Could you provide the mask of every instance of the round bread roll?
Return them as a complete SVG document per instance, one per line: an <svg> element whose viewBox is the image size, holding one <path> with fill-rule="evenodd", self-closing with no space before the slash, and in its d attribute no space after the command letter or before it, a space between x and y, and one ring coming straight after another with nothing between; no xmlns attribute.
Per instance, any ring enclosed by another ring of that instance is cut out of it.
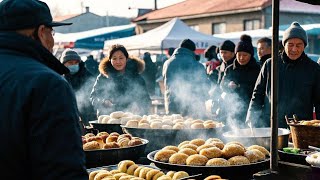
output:
<svg viewBox="0 0 320 180"><path fill-rule="evenodd" d="M154 176L160 172L160 170L155 169L151 169L151 170L147 172L146 177L145 179L148 180L152 180Z"/></svg>
<svg viewBox="0 0 320 180"><path fill-rule="evenodd" d="M102 171L99 172L99 173L95 175L94 180L102 180L103 178L111 176L112 178L112 174L111 173L107 171L108 172Z"/></svg>
<svg viewBox="0 0 320 180"><path fill-rule="evenodd" d="M217 147L222 150L224 148L224 144L222 142L214 141L210 143L209 144L214 146Z"/></svg>
<svg viewBox="0 0 320 180"><path fill-rule="evenodd" d="M188 148L192 149L196 151L198 147L197 145L191 144L187 144L183 145L179 148L181 149Z"/></svg>
<svg viewBox="0 0 320 180"><path fill-rule="evenodd" d="M248 160L249 159L243 156L235 156L229 159L228 158L228 162L231 164L229 165L241 165L250 164L250 161Z"/></svg>
<svg viewBox="0 0 320 180"><path fill-rule="evenodd" d="M222 152L219 148L215 147L211 147L211 148L202 149L199 154L205 156L209 159L216 158L218 158L222 156Z"/></svg>
<svg viewBox="0 0 320 180"><path fill-rule="evenodd" d="M129 120L126 124L127 127L137 128L139 123L138 120Z"/></svg>
<svg viewBox="0 0 320 180"><path fill-rule="evenodd" d="M83 136L86 138L88 138L96 136L92 133L88 133Z"/></svg>
<svg viewBox="0 0 320 180"><path fill-rule="evenodd" d="M100 123L107 124L110 118L111 117L107 115L103 117Z"/></svg>
<svg viewBox="0 0 320 180"><path fill-rule="evenodd" d="M197 146L200 146L205 144L205 140L198 138L199 139L195 139L191 140L189 144L193 144Z"/></svg>
<svg viewBox="0 0 320 180"><path fill-rule="evenodd" d="M172 180L177 180L187 177L189 177L189 174L187 172L183 171L179 171L175 173L174 174L172 178Z"/></svg>
<svg viewBox="0 0 320 180"><path fill-rule="evenodd" d="M103 149L119 148L120 148L119 144L115 142L106 142L103 147Z"/></svg>
<svg viewBox="0 0 320 180"><path fill-rule="evenodd" d="M223 141L217 138L211 138L207 139L205 143L208 144L212 143L213 142L219 142L223 143Z"/></svg>
<svg viewBox="0 0 320 180"><path fill-rule="evenodd" d="M100 144L96 141L90 141L92 142L88 142L83 145L83 150L95 150L100 149Z"/></svg>
<svg viewBox="0 0 320 180"><path fill-rule="evenodd" d="M116 137L120 136L120 134L116 132L113 132L108 135L110 136L118 136Z"/></svg>
<svg viewBox="0 0 320 180"><path fill-rule="evenodd" d="M106 140L106 144L108 142L117 142L118 138L118 136L109 135Z"/></svg>
<svg viewBox="0 0 320 180"><path fill-rule="evenodd" d="M143 118L139 115L133 115L132 118L134 120L138 120L138 121L142 119Z"/></svg>
<svg viewBox="0 0 320 180"><path fill-rule="evenodd" d="M241 143L236 141L231 141L233 142L229 142L225 145L234 144L236 144L240 146L245 150L243 151L246 151L246 147Z"/></svg>
<svg viewBox="0 0 320 180"><path fill-rule="evenodd" d="M165 146L165 147L161 149L163 150L172 150L178 152L179 150L179 148L175 146Z"/></svg>
<svg viewBox="0 0 320 180"><path fill-rule="evenodd" d="M182 123L178 123L174 125L173 128L174 129L184 129L185 128L183 124Z"/></svg>
<svg viewBox="0 0 320 180"><path fill-rule="evenodd" d="M168 125L164 125L163 124L162 129L172 129L172 126Z"/></svg>
<svg viewBox="0 0 320 180"><path fill-rule="evenodd" d="M236 144L231 144L224 146L224 147L222 151L224 157L229 158L236 156L240 156L244 155L245 150L240 145Z"/></svg>
<svg viewBox="0 0 320 180"><path fill-rule="evenodd" d="M152 177L152 180L156 180L160 177L164 175L166 175L161 171L159 172Z"/></svg>
<svg viewBox="0 0 320 180"><path fill-rule="evenodd" d="M139 138L133 138L135 139L131 139L128 143L128 146L132 147L130 146L135 146L143 144L143 141Z"/></svg>
<svg viewBox="0 0 320 180"><path fill-rule="evenodd" d="M121 123L120 119L116 119L112 118L108 120L108 124L121 124Z"/></svg>
<svg viewBox="0 0 320 180"><path fill-rule="evenodd" d="M146 129L150 129L151 128L149 124L147 123L139 123L138 128Z"/></svg>
<svg viewBox="0 0 320 180"><path fill-rule="evenodd" d="M256 149L251 149L253 150L247 150L244 154L245 158L246 156L250 162L253 163L260 161L265 159L265 155L260 151Z"/></svg>
<svg viewBox="0 0 320 180"><path fill-rule="evenodd" d="M183 153L189 156L194 154L198 154L196 153L198 152L190 148L184 148L178 151L180 152L177 153Z"/></svg>
<svg viewBox="0 0 320 180"><path fill-rule="evenodd" d="M210 148L213 147L217 147L211 144L204 144L200 146L199 146L196 151L199 153L202 149Z"/></svg>
<svg viewBox="0 0 320 180"><path fill-rule="evenodd" d="M177 119L172 121L173 123L174 124L181 123L185 122L181 119Z"/></svg>
<svg viewBox="0 0 320 180"><path fill-rule="evenodd" d="M150 121L146 120L143 119L139 121L139 124L145 123L149 124L149 122Z"/></svg>
<svg viewBox="0 0 320 180"><path fill-rule="evenodd" d="M104 117L108 117L108 115L100 115L98 118L98 123L102 123L102 121Z"/></svg>
<svg viewBox="0 0 320 180"><path fill-rule="evenodd" d="M207 157L202 155L196 154L189 156L186 161L186 164L192 166L203 166L207 163L208 159Z"/></svg>
<svg viewBox="0 0 320 180"><path fill-rule="evenodd" d="M109 136L109 133L105 132L100 132L95 136Z"/></svg>
<svg viewBox="0 0 320 180"><path fill-rule="evenodd" d="M191 125L191 129L204 129L205 128L203 124L204 123L194 123Z"/></svg>
<svg viewBox="0 0 320 180"><path fill-rule="evenodd" d="M172 155L169 159L169 163L174 164L184 165L186 164L186 160L189 156L183 153L176 153Z"/></svg>
<svg viewBox="0 0 320 180"><path fill-rule="evenodd" d="M161 122L165 125L168 125L173 126L173 124L172 120L164 119L166 120L164 120Z"/></svg>
<svg viewBox="0 0 320 180"><path fill-rule="evenodd" d="M178 146L179 149L182 145L189 144L190 141L185 141L181 142Z"/></svg>
<svg viewBox="0 0 320 180"><path fill-rule="evenodd" d="M126 173L128 168L136 163L132 162L134 161L128 160L124 160L118 163L118 170L123 173Z"/></svg>
<svg viewBox="0 0 320 180"><path fill-rule="evenodd" d="M228 166L231 164L228 162L229 161L223 158L212 158L214 159L210 159L206 164L206 166Z"/></svg>
<svg viewBox="0 0 320 180"><path fill-rule="evenodd" d="M132 135L128 134L122 134L118 136L118 140L121 140L123 138L128 138L130 141L132 139Z"/></svg>
<svg viewBox="0 0 320 180"><path fill-rule="evenodd" d="M215 123L215 121L211 120L206 120L202 123L205 124Z"/></svg>
<svg viewBox="0 0 320 180"><path fill-rule="evenodd" d="M260 151L264 154L269 156L270 153L269 152L267 149L261 146L257 145L251 145L253 146L249 146L247 149L249 150L256 149Z"/></svg>
<svg viewBox="0 0 320 180"><path fill-rule="evenodd" d="M146 179L146 176L149 171L150 171L154 169L147 167L145 167L141 169L139 173L139 177L145 179Z"/></svg>
<svg viewBox="0 0 320 180"><path fill-rule="evenodd" d="M176 153L176 151L170 150L161 150L157 152L154 157L155 160L163 162L168 162L169 158L174 154Z"/></svg>
<svg viewBox="0 0 320 180"><path fill-rule="evenodd" d="M192 124L198 123L203 124L205 122L203 120L197 119L198 120L194 120L190 121L192 122Z"/></svg>
<svg viewBox="0 0 320 180"><path fill-rule="evenodd" d="M122 111L114 111L116 112L112 112L110 115L111 118L118 119L124 116L124 112Z"/></svg>
<svg viewBox="0 0 320 180"><path fill-rule="evenodd" d="M213 123L206 123L205 125L204 123L204 128L208 129L213 128L215 128L217 126Z"/></svg>
<svg viewBox="0 0 320 180"><path fill-rule="evenodd" d="M126 173L130 175L134 175L135 170L139 167L138 165L134 164L128 167L127 168L127 172Z"/></svg>
<svg viewBox="0 0 320 180"><path fill-rule="evenodd" d="M129 112L124 112L123 116L121 117L132 117L133 115L133 113Z"/></svg>
<svg viewBox="0 0 320 180"><path fill-rule="evenodd" d="M175 171L168 171L166 175L171 177L171 179L174 175Z"/></svg>
<svg viewBox="0 0 320 180"><path fill-rule="evenodd" d="M94 180L95 176L100 172L103 172L108 173L108 171L106 170L95 170L97 171L92 171L89 175L89 180Z"/></svg>
<svg viewBox="0 0 320 180"><path fill-rule="evenodd" d="M133 119L130 117L123 117L121 119L120 117L120 122L123 126L124 125L129 121Z"/></svg>
<svg viewBox="0 0 320 180"><path fill-rule="evenodd" d="M122 148L129 147L128 142L129 144L130 139L128 138L121 138L121 139L117 141L117 144Z"/></svg>
<svg viewBox="0 0 320 180"><path fill-rule="evenodd" d="M161 122L155 121L157 122L152 122L150 125L151 128L154 129L162 129L163 124Z"/></svg>
<svg viewBox="0 0 320 180"><path fill-rule="evenodd" d="M207 177L203 180L217 180L221 179L221 177L217 175L211 175Z"/></svg>

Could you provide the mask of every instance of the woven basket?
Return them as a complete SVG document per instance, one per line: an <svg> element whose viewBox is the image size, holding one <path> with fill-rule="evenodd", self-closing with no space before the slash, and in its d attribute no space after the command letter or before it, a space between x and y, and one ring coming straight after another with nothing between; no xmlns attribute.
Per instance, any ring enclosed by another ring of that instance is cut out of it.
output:
<svg viewBox="0 0 320 180"><path fill-rule="evenodd" d="M308 149L309 144L311 146L320 147L320 127L316 126L303 125L297 124L290 124L292 123L288 124L290 127L292 138L293 144L295 148L306 149Z"/></svg>

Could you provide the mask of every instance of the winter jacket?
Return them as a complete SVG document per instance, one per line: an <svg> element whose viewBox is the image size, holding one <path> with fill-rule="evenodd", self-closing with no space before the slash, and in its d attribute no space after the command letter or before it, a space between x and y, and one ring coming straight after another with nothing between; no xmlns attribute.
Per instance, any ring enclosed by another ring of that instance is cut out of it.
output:
<svg viewBox="0 0 320 180"><path fill-rule="evenodd" d="M0 32L0 132L0 140L2 144L0 151L1 166L0 169L1 179L27 179L38 180L43 179L47 180L66 179L84 180L89 178L85 168L85 155L82 149L81 135L79 123L79 117L75 97L71 87L61 74L68 73L68 69L61 64L52 54L39 43L28 37L12 32Z"/></svg>
<svg viewBox="0 0 320 180"><path fill-rule="evenodd" d="M188 115L196 117L204 116L205 112L205 101L208 97L208 93L210 84L206 76L206 72L204 66L195 60L195 56L193 52L188 49L184 48L177 48L171 58L165 62L163 69L163 73L165 89L165 103L166 113L169 114L179 113L183 115Z"/></svg>
<svg viewBox="0 0 320 180"><path fill-rule="evenodd" d="M316 108L316 115L319 120L320 116L320 76L320 66L309 58L303 53L300 58L294 61L288 58L285 52L278 58L280 59L279 66L279 84L278 93L279 91L278 107L279 127L287 127L284 116L293 117L293 113L297 115L300 120L308 120L312 119L313 109L314 105ZM265 126L270 127L270 116L261 120L256 117L261 117L261 113L264 108L270 109L271 95L271 59L268 59L262 68L257 81L249 107L247 117L247 123L251 122L256 127ZM263 107L265 99L269 107Z"/></svg>
<svg viewBox="0 0 320 180"><path fill-rule="evenodd" d="M156 77L157 69L156 65L152 61L151 57L146 55L145 55L144 59L145 63L145 69L143 73L141 75L145 81L148 92L150 96L154 96L155 94Z"/></svg>
<svg viewBox="0 0 320 180"><path fill-rule="evenodd" d="M125 73L123 74L113 68L110 60L106 58L102 60L99 66L100 75L98 75L95 83L90 97L93 105L98 115L102 115L109 114L115 111L126 111L141 115L148 114L151 105L151 101L144 81L140 74L144 69L145 64L142 60L132 57L128 59L125 71ZM107 100L111 101L113 105L112 107L106 107L102 104Z"/></svg>
<svg viewBox="0 0 320 180"><path fill-rule="evenodd" d="M228 114L236 120L242 125L245 125L245 120L247 111L252 94L256 80L260 71L260 67L253 56L250 60L246 65L240 65L236 58L233 63L233 64L227 67L223 78L220 84L222 91L228 93L229 103L225 104L227 108L226 113ZM228 88L228 84L232 81L239 86L234 89Z"/></svg>
<svg viewBox="0 0 320 180"><path fill-rule="evenodd" d="M95 81L95 77L86 69L84 62L81 61L79 64L79 70L77 73L73 74L67 73L69 74L63 75L66 79L71 85L75 93L77 101L77 103L82 121L83 122L87 125L88 125L89 121L95 120L97 117L92 105L90 101L90 95L93 85Z"/></svg>
<svg viewBox="0 0 320 180"><path fill-rule="evenodd" d="M221 65L216 68L216 71L218 71L217 75L218 73L218 76L217 83L220 84L225 72L226 68L232 64L233 64L235 58L233 58L233 59L226 62L222 61Z"/></svg>
<svg viewBox="0 0 320 180"><path fill-rule="evenodd" d="M267 54L267 55L262 56L260 60L259 61L259 62L261 69L264 63L265 63L267 59L271 58L271 54Z"/></svg>

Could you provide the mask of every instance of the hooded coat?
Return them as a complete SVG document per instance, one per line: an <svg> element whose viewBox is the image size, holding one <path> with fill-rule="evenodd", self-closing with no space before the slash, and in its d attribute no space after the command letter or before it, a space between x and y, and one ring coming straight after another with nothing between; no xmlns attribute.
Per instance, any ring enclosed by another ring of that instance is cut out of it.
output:
<svg viewBox="0 0 320 180"><path fill-rule="evenodd" d="M195 60L195 54L191 50L184 48L177 48L171 58L165 62L163 69L163 74L165 86L165 106L167 114L177 114L188 115L196 117L203 117L205 114L205 101L208 97L208 93L210 86L210 82L207 78L206 72L204 66Z"/></svg>
<svg viewBox="0 0 320 180"><path fill-rule="evenodd" d="M79 123L79 116L74 94L69 84L60 74L68 73L68 69L63 65L46 49L39 43L28 37L12 32L0 32L0 124L0 141L3 144L0 149L0 156L1 162L0 169L1 179L21 179L21 177L28 179L67 179L84 180L89 178L85 168L85 155L82 148L81 133Z"/></svg>
<svg viewBox="0 0 320 180"><path fill-rule="evenodd" d="M232 97L235 99L231 99L235 102L229 102L232 104L227 104L226 114L230 114L231 112L231 116L235 116L232 118L238 120L240 124L244 125L247 111L252 94L256 81L260 71L260 67L252 55L251 58L246 65L240 65L236 58L232 65L228 66L226 70L223 78L220 85L222 90L227 93L235 95L236 96L229 96L228 98ZM229 89L228 84L232 81L239 86L234 89ZM232 105L234 109L230 109Z"/></svg>
<svg viewBox="0 0 320 180"><path fill-rule="evenodd" d="M295 113L300 120L309 120L313 119L313 106L315 108L317 120L320 116L320 66L309 58L303 53L300 58L294 61L289 59L284 51L279 58L279 94L278 107L279 127L286 128L287 126L285 119L285 114L292 118ZM270 127L270 113L271 91L271 60L270 58L263 66L256 83L248 111L247 118L246 117L247 122L252 124L253 127ZM261 116L264 109L269 114L266 116ZM263 106L267 103L267 107ZM263 117L262 119L258 117Z"/></svg>
<svg viewBox="0 0 320 180"><path fill-rule="evenodd" d="M150 97L147 90L145 82L140 74L144 71L145 66L144 61L133 57L129 57L123 74L118 71L112 66L111 61L107 58L101 61L99 68L100 74L97 78L95 83L90 97L92 104L97 112L98 116L101 115L109 114L115 111L128 111L137 114L143 115L148 113L151 106L151 102ZM111 101L113 105L112 107L106 107L102 104L107 100Z"/></svg>

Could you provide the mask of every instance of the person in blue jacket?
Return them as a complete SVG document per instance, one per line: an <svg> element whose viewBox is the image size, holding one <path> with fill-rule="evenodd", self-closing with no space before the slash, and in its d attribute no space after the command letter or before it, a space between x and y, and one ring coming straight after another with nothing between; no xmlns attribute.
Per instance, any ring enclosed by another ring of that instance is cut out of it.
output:
<svg viewBox="0 0 320 180"><path fill-rule="evenodd" d="M85 167L85 155L82 148L81 131L79 124L79 115L74 94L69 84L61 75L70 71L52 55L54 43L53 34L54 32L52 28L56 26L68 25L71 23L61 23L53 22L48 6L43 2L36 0L5 0L0 3L0 118L0 140L2 144L0 150L0 169L1 179L28 179L32 180L43 179L49 180L60 179L84 180L89 178Z"/></svg>

